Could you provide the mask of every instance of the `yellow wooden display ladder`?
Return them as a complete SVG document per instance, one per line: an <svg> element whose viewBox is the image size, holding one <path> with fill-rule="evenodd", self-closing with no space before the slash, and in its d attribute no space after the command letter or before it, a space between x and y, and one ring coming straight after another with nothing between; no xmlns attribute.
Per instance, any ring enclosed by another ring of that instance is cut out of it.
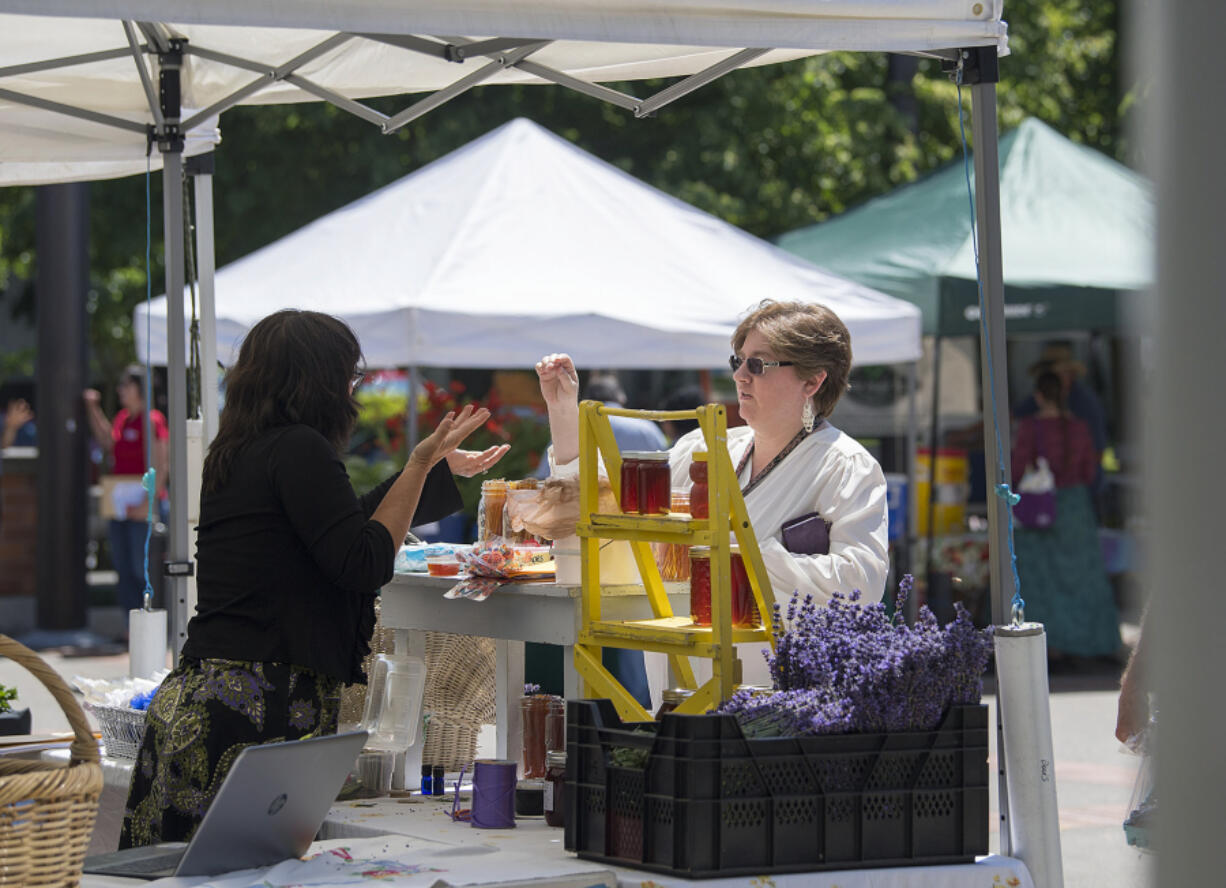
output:
<svg viewBox="0 0 1226 888"><path fill-rule="evenodd" d="M611 698L624 721L645 721L653 718L601 663L601 648L610 647L667 653L674 676L694 693L676 709L682 713L701 713L728 699L741 679L734 643L765 642L774 646L772 597L768 577L727 450L727 419L725 406L713 404L686 411L645 411L609 407L595 401L583 401L580 411L580 521L577 532L580 538L582 579L581 628L574 650L575 668L586 684L587 695ZM621 503L621 457L608 417L623 416L655 420L697 419L708 450L709 520L692 519L687 515L647 516L599 513L598 451L617 499ZM649 542L711 546L711 626L695 626L688 615L673 615ZM609 621L601 619L600 540L629 540L655 618L630 621ZM735 535L763 625L756 628L733 628L731 621L730 533ZM712 660L712 678L698 689L688 657L704 657Z"/></svg>

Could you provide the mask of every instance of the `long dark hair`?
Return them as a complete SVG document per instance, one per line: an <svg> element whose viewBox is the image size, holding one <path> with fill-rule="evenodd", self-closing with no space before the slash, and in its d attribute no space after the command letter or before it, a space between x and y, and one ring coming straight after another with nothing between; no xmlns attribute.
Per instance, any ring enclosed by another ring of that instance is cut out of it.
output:
<svg viewBox="0 0 1226 888"><path fill-rule="evenodd" d="M1063 468L1067 471L1071 448L1069 444L1068 423L1069 416L1062 381L1056 373L1050 370L1041 371L1035 381L1034 388L1035 392L1048 402L1058 407L1061 417L1061 437L1063 453L1062 462Z"/></svg>
<svg viewBox="0 0 1226 888"><path fill-rule="evenodd" d="M349 386L362 361L360 345L350 328L340 319L314 311L284 310L264 318L253 327L242 343L237 361L226 374L225 406L221 414L218 433L211 445L203 465L202 491L206 493L220 489L227 481L235 458L245 445L273 428L301 423L318 431L341 452L346 446L359 412Z"/></svg>

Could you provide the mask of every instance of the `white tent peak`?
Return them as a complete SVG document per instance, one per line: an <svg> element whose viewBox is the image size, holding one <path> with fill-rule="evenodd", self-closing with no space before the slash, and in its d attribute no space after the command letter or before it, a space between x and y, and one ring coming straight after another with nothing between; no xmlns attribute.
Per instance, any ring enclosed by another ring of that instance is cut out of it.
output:
<svg viewBox="0 0 1226 888"><path fill-rule="evenodd" d="M246 328L282 307L308 307L342 316L355 328L370 365L525 367L547 352L569 349L585 366L648 367L716 367L726 359L732 330L747 308L765 297L828 303L850 327L858 364L912 361L919 355L919 313L914 307L828 273L648 185L527 120L516 119L457 150L221 269L215 277L219 359L227 363ZM154 322L153 356L165 360L162 324ZM137 309L138 347L144 352L144 305ZM165 299L154 302L154 317L165 317Z"/></svg>

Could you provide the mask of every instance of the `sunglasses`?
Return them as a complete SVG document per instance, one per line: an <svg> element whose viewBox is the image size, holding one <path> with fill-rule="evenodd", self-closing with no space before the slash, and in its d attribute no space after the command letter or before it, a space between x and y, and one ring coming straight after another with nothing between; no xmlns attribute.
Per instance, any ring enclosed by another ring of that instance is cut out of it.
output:
<svg viewBox="0 0 1226 888"><path fill-rule="evenodd" d="M367 375L363 372L355 371L351 379L350 387L351 391L356 389L361 386Z"/></svg>
<svg viewBox="0 0 1226 888"><path fill-rule="evenodd" d="M751 375L760 377L766 369L784 366L793 366L795 362L787 361L765 361L757 357L743 358L733 354L729 359L729 365L734 373L744 364Z"/></svg>

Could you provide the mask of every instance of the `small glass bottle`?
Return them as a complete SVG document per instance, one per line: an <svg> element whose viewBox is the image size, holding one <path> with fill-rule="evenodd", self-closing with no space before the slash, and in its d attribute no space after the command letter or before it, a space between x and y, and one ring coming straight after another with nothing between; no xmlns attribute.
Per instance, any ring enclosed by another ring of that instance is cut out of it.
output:
<svg viewBox="0 0 1226 888"><path fill-rule="evenodd" d="M566 753L562 751L551 751L546 755L547 762L544 791L544 816L546 824L551 827L564 827L566 818L565 795L566 771Z"/></svg>
<svg viewBox="0 0 1226 888"><path fill-rule="evenodd" d="M692 546L689 553L690 567L690 602L692 623L699 626L709 626L711 622L711 548L706 546Z"/></svg>
<svg viewBox="0 0 1226 888"><path fill-rule="evenodd" d="M432 766L424 763L421 767L421 795L432 795Z"/></svg>
<svg viewBox="0 0 1226 888"><path fill-rule="evenodd" d="M662 691L662 701L658 710L655 715L655 720L659 720L665 714L673 711L689 697L693 694L692 690L681 688L675 688Z"/></svg>
<svg viewBox="0 0 1226 888"><path fill-rule="evenodd" d="M708 455L705 451L692 453L689 474L693 483L690 490L690 515L696 519L707 519L709 515Z"/></svg>
<svg viewBox="0 0 1226 888"><path fill-rule="evenodd" d="M438 796L444 795L446 787L445 771L444 767L440 765L433 766L431 784L431 796Z"/></svg>

